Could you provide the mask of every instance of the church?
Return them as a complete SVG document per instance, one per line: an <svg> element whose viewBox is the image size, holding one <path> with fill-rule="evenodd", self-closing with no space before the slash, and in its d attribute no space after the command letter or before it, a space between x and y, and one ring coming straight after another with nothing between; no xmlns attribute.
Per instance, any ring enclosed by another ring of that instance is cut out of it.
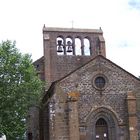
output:
<svg viewBox="0 0 140 140"><path fill-rule="evenodd" d="M28 137L33 140L140 140L140 79L136 77L113 62L106 57L106 47L102 29L89 29L67 28L57 28L47 27L43 26L43 48L44 56L34 62L34 65L40 77L46 84L45 92L40 107L32 109L30 116L32 121L31 120Z"/></svg>

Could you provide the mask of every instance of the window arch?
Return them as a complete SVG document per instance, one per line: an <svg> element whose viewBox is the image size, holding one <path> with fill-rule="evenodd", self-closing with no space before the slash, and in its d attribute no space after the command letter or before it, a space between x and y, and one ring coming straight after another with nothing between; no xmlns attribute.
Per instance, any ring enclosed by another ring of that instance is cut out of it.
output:
<svg viewBox="0 0 140 140"><path fill-rule="evenodd" d="M91 55L90 48L90 40L88 38L84 38L84 51L85 55L89 55L87 56Z"/></svg>
<svg viewBox="0 0 140 140"><path fill-rule="evenodd" d="M75 38L75 51L76 55L81 55L81 42L80 38L76 37L78 38Z"/></svg>
<svg viewBox="0 0 140 140"><path fill-rule="evenodd" d="M64 53L64 41L63 37L59 36L58 36L56 40L57 51L57 55L63 55Z"/></svg>
<svg viewBox="0 0 140 140"><path fill-rule="evenodd" d="M69 55L73 55L73 42L71 37L67 37L66 40L66 54Z"/></svg>

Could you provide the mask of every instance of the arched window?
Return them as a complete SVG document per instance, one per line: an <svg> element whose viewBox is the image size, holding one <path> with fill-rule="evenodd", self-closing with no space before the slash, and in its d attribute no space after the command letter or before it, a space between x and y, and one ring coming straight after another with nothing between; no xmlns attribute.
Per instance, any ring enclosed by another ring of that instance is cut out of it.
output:
<svg viewBox="0 0 140 140"><path fill-rule="evenodd" d="M57 51L58 56L59 55L63 55L64 53L64 41L62 37L57 37L56 41Z"/></svg>
<svg viewBox="0 0 140 140"><path fill-rule="evenodd" d="M75 51L76 55L81 55L81 40L79 38L75 38Z"/></svg>
<svg viewBox="0 0 140 140"><path fill-rule="evenodd" d="M73 43L71 38L69 37L67 37L66 40L66 51L67 55L73 55Z"/></svg>
<svg viewBox="0 0 140 140"><path fill-rule="evenodd" d="M90 42L88 38L84 38L84 51L85 55L90 55L91 54L90 51Z"/></svg>

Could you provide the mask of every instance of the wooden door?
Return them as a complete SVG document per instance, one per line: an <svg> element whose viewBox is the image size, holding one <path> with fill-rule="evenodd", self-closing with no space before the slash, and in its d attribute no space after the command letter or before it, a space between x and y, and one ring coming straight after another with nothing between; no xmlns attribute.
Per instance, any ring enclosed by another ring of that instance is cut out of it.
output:
<svg viewBox="0 0 140 140"><path fill-rule="evenodd" d="M106 121L102 118L100 118L96 123L96 140L109 140L108 137L108 127Z"/></svg>

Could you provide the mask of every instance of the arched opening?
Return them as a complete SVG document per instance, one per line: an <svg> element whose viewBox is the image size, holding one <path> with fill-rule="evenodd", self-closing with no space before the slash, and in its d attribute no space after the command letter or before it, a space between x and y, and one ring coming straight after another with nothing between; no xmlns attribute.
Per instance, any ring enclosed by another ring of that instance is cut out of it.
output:
<svg viewBox="0 0 140 140"><path fill-rule="evenodd" d="M69 37L67 37L66 40L66 51L67 55L73 55L73 43L71 38Z"/></svg>
<svg viewBox="0 0 140 140"><path fill-rule="evenodd" d="M113 110L113 113L110 109L102 107L100 107L92 111L89 115L87 119L87 125L86 123L87 129L86 136L88 139L95 140L100 140L104 139L105 140L119 140L121 139L117 139L117 138L119 134L118 132L120 131L119 129L118 122L119 124L119 119L117 115ZM101 138L102 138L102 139L98 139ZM123 135L122 137L124 137Z"/></svg>
<svg viewBox="0 0 140 140"><path fill-rule="evenodd" d="M85 55L89 55L87 56L91 55L90 48L90 42L88 38L84 38L84 51Z"/></svg>
<svg viewBox="0 0 140 140"><path fill-rule="evenodd" d="M76 55L81 55L81 40L79 38L75 38L75 51Z"/></svg>
<svg viewBox="0 0 140 140"><path fill-rule="evenodd" d="M95 135L96 133L95 137L96 135L96 140L109 140L108 135L108 127L107 123L103 118L99 118L96 123L95 130Z"/></svg>
<svg viewBox="0 0 140 140"><path fill-rule="evenodd" d="M57 37L56 41L57 51L57 55L63 55L64 53L64 39L61 37Z"/></svg>
<svg viewBox="0 0 140 140"><path fill-rule="evenodd" d="M32 140L32 133L29 132L28 135L28 140Z"/></svg>

